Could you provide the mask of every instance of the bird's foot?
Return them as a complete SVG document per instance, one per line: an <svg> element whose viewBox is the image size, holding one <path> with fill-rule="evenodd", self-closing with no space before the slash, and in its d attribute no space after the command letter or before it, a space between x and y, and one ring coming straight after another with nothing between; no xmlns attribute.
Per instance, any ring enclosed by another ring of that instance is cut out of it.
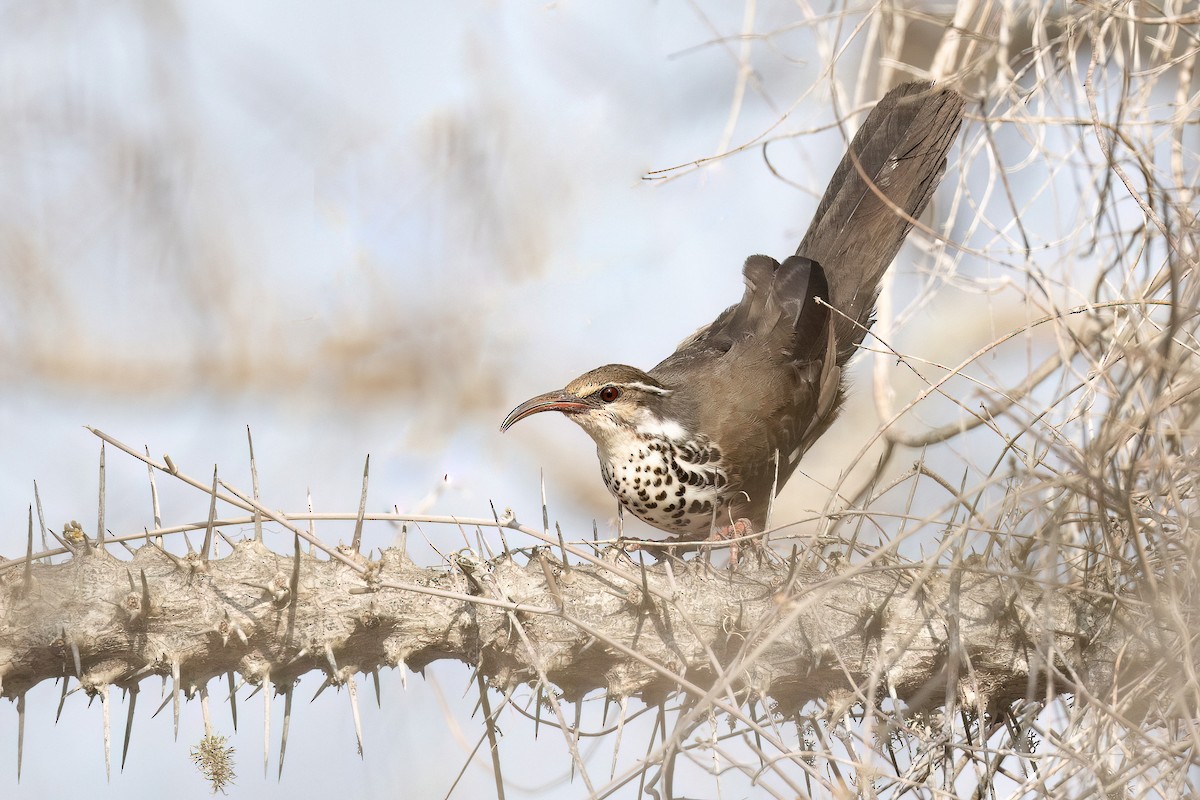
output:
<svg viewBox="0 0 1200 800"><path fill-rule="evenodd" d="M738 564L743 548L762 555L762 536L756 534L752 522L746 518L739 518L728 525L713 528L708 537L692 534L673 535L661 541L650 541L623 539L618 541L618 547L627 552L643 551L660 560L668 556L681 556L685 553L713 549L708 545L717 544L727 545L729 551L731 567Z"/></svg>
<svg viewBox="0 0 1200 800"><path fill-rule="evenodd" d="M762 545L761 537L755 535L753 525L748 518L739 518L728 525L714 528L708 539L709 542L728 542L731 568L739 562L740 550L743 545L756 552L761 553Z"/></svg>

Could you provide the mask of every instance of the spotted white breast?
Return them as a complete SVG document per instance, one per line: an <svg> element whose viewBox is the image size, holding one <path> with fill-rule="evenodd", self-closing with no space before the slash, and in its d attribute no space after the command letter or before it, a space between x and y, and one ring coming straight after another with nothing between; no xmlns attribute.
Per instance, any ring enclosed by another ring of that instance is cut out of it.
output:
<svg viewBox="0 0 1200 800"><path fill-rule="evenodd" d="M640 428L635 435L611 437L597 450L605 485L624 507L641 519L654 526L677 533L707 536L711 531L719 497L728 480L718 449L709 442L680 441L670 436L671 431L649 431Z"/></svg>

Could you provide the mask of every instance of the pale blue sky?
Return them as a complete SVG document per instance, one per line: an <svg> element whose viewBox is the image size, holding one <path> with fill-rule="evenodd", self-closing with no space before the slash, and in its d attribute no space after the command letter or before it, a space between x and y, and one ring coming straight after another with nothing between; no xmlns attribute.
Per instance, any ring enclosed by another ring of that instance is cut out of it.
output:
<svg viewBox="0 0 1200 800"><path fill-rule="evenodd" d="M202 476L219 463L223 474L248 487L244 426L253 427L265 501L276 508L301 509L310 486L319 510L355 509L363 456L372 454L371 507L411 509L448 473L452 484L430 511L482 516L491 500L537 518L540 468L545 467L552 514L569 531L609 530L614 507L601 486L589 441L561 419L535 419L502 438L495 428L512 405L612 360L649 367L741 293L740 262L753 252L791 253L844 146L838 129L771 145L772 164L797 187L770 175L759 147L668 181L644 181L647 172L712 156L723 146L820 128L834 119L822 52L794 3L761 2L753 30L776 33L749 46L756 77L730 126L741 42L713 40L739 32L744 9L719 3L376 3L108 3L0 6L0 308L10 322L0 329L0 437L0 553L19 554L35 478L52 527L74 518L94 533L97 441L81 427L91 424ZM434 669L455 721L446 722L434 689L417 676L403 692L397 674L384 675L384 710L365 705L366 759L356 757L348 703L330 691L309 706L315 674L299 690L283 781L274 779L282 701L275 702L270 779L261 778L261 697L241 704L236 797L441 797L463 762L454 727L473 745L481 732L464 666ZM104 784L99 706L75 694L54 727L57 687L45 683L30 694L23 781L14 793L16 713L0 703L0 783L7 797L205 795L186 753L202 732L198 703L187 704L178 744L170 741L169 709L152 720L158 689L146 681L126 773ZM781 502L794 518L821 506L829 482L875 427L869 398L858 392L834 442L822 445ZM569 765L558 736L546 731L532 744L527 723L507 721L506 765L517 786L561 779ZM151 524L144 467L110 450L108 528L123 534ZM165 521L203 518L208 502L160 481ZM471 768L455 797L488 796L491 773ZM579 797L581 787L560 782L538 796ZM125 707L113 713L117 760ZM646 739L636 724L625 734L636 750ZM385 546L391 533L381 527L367 537ZM851 45L844 77L857 78ZM218 727L229 735L226 710L217 708ZM958 352L966 341L936 343Z"/></svg>
<svg viewBox="0 0 1200 800"><path fill-rule="evenodd" d="M485 515L489 498L536 518L539 466L546 466L553 513L572 531L611 516L586 439L556 419L500 438L495 426L511 406L600 362L618 360L648 366L740 293L740 262L750 251L789 252L816 200L768 176L756 151L667 183L642 181L645 172L711 155L721 143L738 66L693 9L682 4L278 3L141 4L112 2L54 9L10 4L0 11L0 174L4 175L6 326L0 430L6 443L0 494L0 553L19 553L35 478L52 527L76 518L94 532L97 441L81 427L91 424L202 475L215 463L247 485L244 425L253 426L264 496L275 507L300 509L310 486L319 509L353 509L363 455L373 454L372 506L411 508L448 472L453 485L433 511ZM346 697L328 693L310 707L316 677L300 685L283 783L274 780L282 702L275 702L270 780L261 778L261 698L241 702L236 796L434 797L443 795L464 759L430 685L414 676L406 694L387 673L383 711L365 705L366 758L357 759ZM186 753L202 732L198 703L186 705L179 743L171 743L170 709L151 720L158 689L146 681L126 773L104 784L99 705L74 694L54 726L58 687L45 683L29 695L23 780L14 793L16 710L0 705L0 781L8 797L205 795ZM762 133L814 81L816 64L788 63L797 44L785 36L754 51L775 108L751 91L733 130L735 144ZM126 533L151 523L144 468L109 451L107 528ZM561 770L521 766L568 761L552 732L530 745L528 725L513 718L505 756L515 785L559 780ZM434 670L467 740L480 734L461 664ZM819 191L839 144L816 156L784 142L773 154L803 183ZM166 521L203 516L204 499L160 482ZM490 792L490 774L471 769L457 797ZM742 17L715 6L706 12L721 32L736 33ZM767 3L759 27L769 31L791 10ZM580 787L560 784L542 796L576 797ZM113 709L117 760L125 709ZM218 729L230 735L227 711L216 701ZM675 304L664 310L652 298L665 292Z"/></svg>

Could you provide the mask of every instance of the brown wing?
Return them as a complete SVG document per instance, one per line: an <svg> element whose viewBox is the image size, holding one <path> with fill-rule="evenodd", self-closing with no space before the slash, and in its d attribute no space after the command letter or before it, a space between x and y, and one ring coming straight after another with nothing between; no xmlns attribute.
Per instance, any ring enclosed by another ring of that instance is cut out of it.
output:
<svg viewBox="0 0 1200 800"><path fill-rule="evenodd" d="M828 373L823 364L832 351L828 345L830 330L828 308L816 301L829 297L824 271L814 262L793 255L782 263L758 255L747 260L745 269L746 289L742 300L684 343L679 350L649 372L654 378L675 389L667 399L669 415L697 420L696 430L718 432L722 460L730 471L729 496L742 492L749 496L749 506L741 496L738 514L761 526L775 475L775 452L779 451L778 486L782 486L794 469L795 459L789 460L817 416L822 395L819 379Z"/></svg>
<svg viewBox="0 0 1200 800"><path fill-rule="evenodd" d="M963 103L961 96L927 82L905 84L888 93L870 113L839 164L797 253L781 264L766 256L750 256L743 267L746 289L740 301L690 337L649 374L674 390L664 401L672 418L694 420L694 428L719 441L731 483L725 500L735 515L748 516L757 527L763 525L772 485L782 487L806 449L830 426L843 397L842 369L869 327L879 280L895 256L916 217L922 213L945 167L945 156L960 127ZM833 313L815 300L825 298L841 313Z"/></svg>

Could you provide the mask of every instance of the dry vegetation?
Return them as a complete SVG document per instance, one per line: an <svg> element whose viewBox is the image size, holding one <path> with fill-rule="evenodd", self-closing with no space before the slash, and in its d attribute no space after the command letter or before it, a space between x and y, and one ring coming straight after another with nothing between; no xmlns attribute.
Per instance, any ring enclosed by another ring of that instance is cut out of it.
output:
<svg viewBox="0 0 1200 800"><path fill-rule="evenodd" d="M968 123L924 233L921 285L909 296L885 295L876 332L873 397L880 419L870 460L865 448L828 493L816 537L792 520L769 535L772 549L730 571L719 551L657 562L572 532L496 519L418 518L465 547L439 564L415 564L402 548L360 553L363 526L415 521L412 516L371 514L360 510L321 517L355 524L349 545L335 546L311 532L308 513L280 513L255 490L195 477L106 437L109 454L147 461L159 481L181 481L213 496L209 520L100 540L77 529L63 531L58 549L34 553L42 513L30 511L30 555L0 564L0 686L23 716L25 691L65 672L110 713L110 687L131 690L150 673L170 676L174 704L197 696L207 709L209 684L226 676L284 694L289 716L294 678L315 669L330 686L346 687L358 720L357 675L451 658L474 665L483 718L477 758L490 751L499 795L504 796L505 752L540 727L557 729L568 746L581 796L674 796L681 779L709 781L721 792L789 797L1181 797L1195 791L1200 736L1198 503L1197 220L1200 16L1180 4L957 4L956 32L943 32L946 17L881 5L869 14L822 17L799 10L796 27L811 29L826 70L815 91L834 85L845 120L899 76L933 74L969 96ZM957 340L958 303L984 299L989 336L968 357L938 364L938 347L908 347L906 328ZM844 82L836 55L849 39L879 65ZM194 756L211 777L224 769L224 742L214 735ZM230 545L215 556L225 528L250 523L275 533ZM612 749L611 764L583 759L580 743L598 735ZM799 135L786 120L734 152ZM622 741L629 720L652 715L648 741ZM756 79L747 67L730 118ZM750 58L743 41L723 42L735 58ZM187 529L199 545L171 545Z"/></svg>

